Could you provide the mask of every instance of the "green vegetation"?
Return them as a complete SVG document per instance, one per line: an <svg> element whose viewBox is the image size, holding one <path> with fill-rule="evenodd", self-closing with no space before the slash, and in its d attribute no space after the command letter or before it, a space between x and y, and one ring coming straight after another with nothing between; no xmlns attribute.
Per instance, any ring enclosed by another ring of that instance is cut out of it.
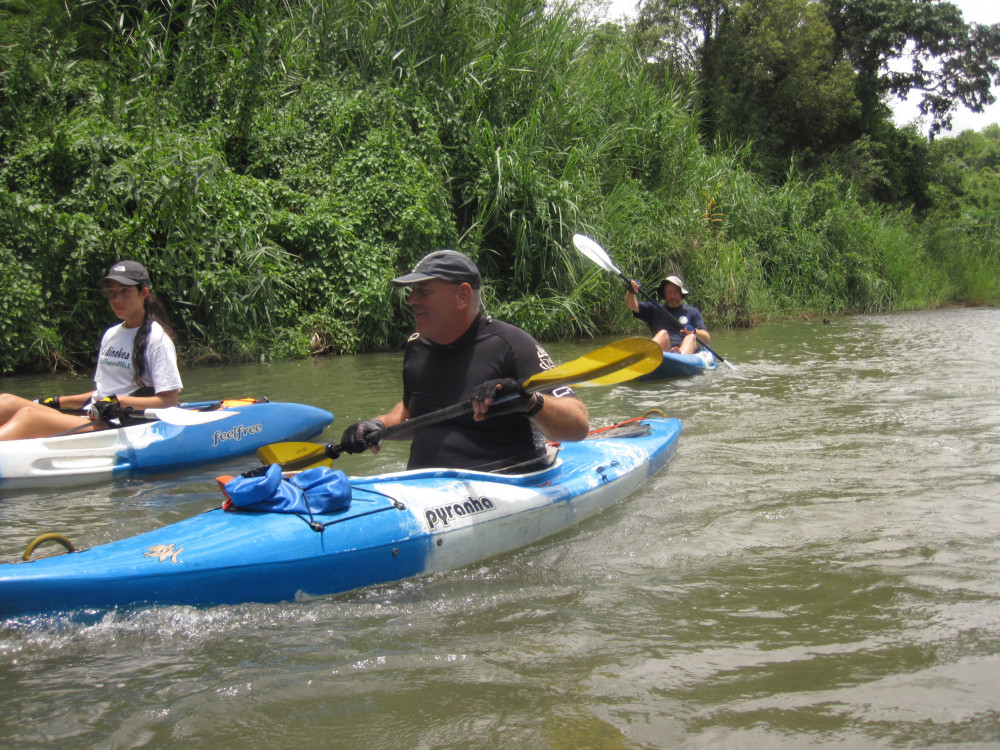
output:
<svg viewBox="0 0 1000 750"><path fill-rule="evenodd" d="M99 334L114 320L93 284L114 260L131 257L146 264L177 325L188 361L303 356L396 348L409 332L409 314L388 281L431 250L452 246L477 259L485 275L487 309L544 339L614 332L634 327L622 303L622 285L577 255L570 241L576 231L595 237L627 272L650 282L670 271L684 274L711 326L747 326L767 317L798 312L880 311L999 299L998 129L929 142L913 130L896 131L884 122L827 152L784 131L753 135L708 126L696 71L679 72L647 58L649 30L594 23L579 6L549 6L534 0L36 0L0 3L0 332L5 342L0 373L59 367L89 368ZM814 56L797 75L818 75L847 101L851 71L819 64ZM816 123L851 106L830 94L823 103L811 93ZM800 56L833 38L824 32L792 46Z"/></svg>

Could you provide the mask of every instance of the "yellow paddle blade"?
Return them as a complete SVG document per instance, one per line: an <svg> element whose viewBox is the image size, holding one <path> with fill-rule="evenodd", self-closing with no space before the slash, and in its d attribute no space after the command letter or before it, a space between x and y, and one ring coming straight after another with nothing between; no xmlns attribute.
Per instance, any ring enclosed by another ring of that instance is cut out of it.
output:
<svg viewBox="0 0 1000 750"><path fill-rule="evenodd" d="M615 384L633 379L653 371L662 363L662 349L649 338L632 337L614 342L554 368L532 376L525 381L523 386L526 391L532 392L550 387L569 384L590 386Z"/></svg>
<svg viewBox="0 0 1000 750"><path fill-rule="evenodd" d="M332 466L332 461L325 455L325 446L306 442L282 442L263 446L257 450L257 456L263 464L268 465L275 463L283 465L292 462L296 462L296 468L303 469L321 465ZM310 458L316 458L315 462L309 463Z"/></svg>

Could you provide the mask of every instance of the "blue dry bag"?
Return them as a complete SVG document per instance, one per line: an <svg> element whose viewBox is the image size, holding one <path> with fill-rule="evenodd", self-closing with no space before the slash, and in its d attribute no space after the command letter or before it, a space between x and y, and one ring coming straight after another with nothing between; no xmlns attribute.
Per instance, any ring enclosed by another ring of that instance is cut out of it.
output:
<svg viewBox="0 0 1000 750"><path fill-rule="evenodd" d="M236 477L225 484L224 491L234 506L244 510L271 512L314 514L332 513L348 507L351 501L351 487L347 475L342 471L323 466L302 471L287 480L282 478L280 465L273 463L262 477Z"/></svg>

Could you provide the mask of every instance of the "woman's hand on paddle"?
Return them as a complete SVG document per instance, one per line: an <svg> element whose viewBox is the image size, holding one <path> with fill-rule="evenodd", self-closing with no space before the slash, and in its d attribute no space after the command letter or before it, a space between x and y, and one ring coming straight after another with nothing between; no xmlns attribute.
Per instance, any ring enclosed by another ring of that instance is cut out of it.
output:
<svg viewBox="0 0 1000 750"><path fill-rule="evenodd" d="M126 415L131 411L130 407L122 407L116 395L110 395L94 402L88 407L87 414L93 420L101 420L110 419Z"/></svg>
<svg viewBox="0 0 1000 750"><path fill-rule="evenodd" d="M42 398L34 399L35 403L42 405L47 406L56 410L60 410L60 396L51 396Z"/></svg>

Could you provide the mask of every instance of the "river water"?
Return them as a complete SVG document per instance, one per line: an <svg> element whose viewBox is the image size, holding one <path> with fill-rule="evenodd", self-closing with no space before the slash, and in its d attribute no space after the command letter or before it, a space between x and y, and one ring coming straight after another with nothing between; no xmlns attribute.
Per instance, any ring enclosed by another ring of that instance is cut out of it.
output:
<svg viewBox="0 0 1000 750"><path fill-rule="evenodd" d="M583 390L595 427L657 407L684 422L678 451L663 473L637 493L581 525L524 549L463 569L303 604L149 608L82 622L43 618L0 625L0 746L10 748L292 747L379 748L793 748L1000 747L1000 309L950 309L891 315L790 321L713 335L713 346L737 366L694 379ZM67 491L0 495L0 562L17 560L28 540L45 531L59 531L87 547L203 512L221 501L212 477L255 465L251 457L208 469ZM188 401L249 395L313 403L333 410L337 421L320 440L335 441L346 424L379 413L398 398L400 354L383 354L253 366L188 369L184 396ZM378 456L343 456L338 466L351 474L402 468L407 446L393 443ZM83 390L84 382L52 377L0 379L0 388L32 396ZM581 341L548 347L563 362L607 341Z"/></svg>

